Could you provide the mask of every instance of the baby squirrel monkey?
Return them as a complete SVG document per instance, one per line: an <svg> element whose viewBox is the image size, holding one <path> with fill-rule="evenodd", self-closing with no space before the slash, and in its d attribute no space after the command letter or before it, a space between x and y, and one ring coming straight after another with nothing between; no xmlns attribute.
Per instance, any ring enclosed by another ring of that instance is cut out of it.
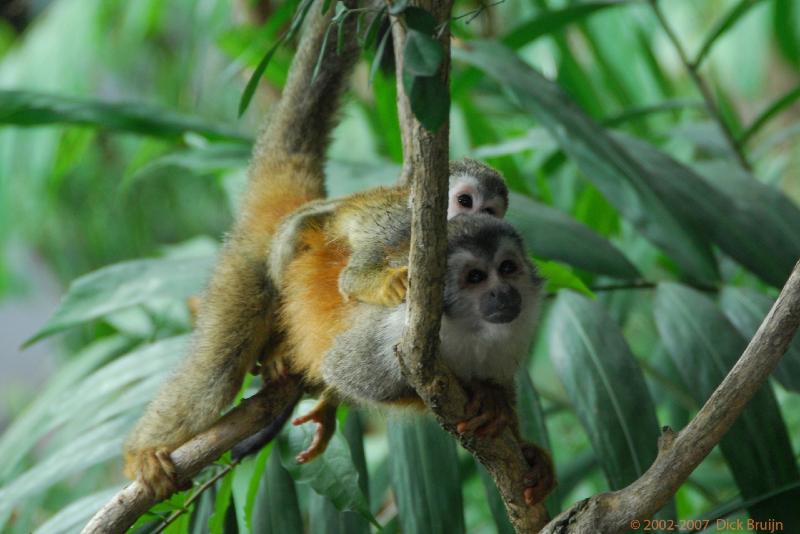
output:
<svg viewBox="0 0 800 534"><path fill-rule="evenodd" d="M348 266L347 236L333 242L328 239L337 217L332 217L321 225L309 225L300 232L298 253L286 266L279 288L283 299L279 312L286 337L285 365L290 373L302 376L309 389L324 391L323 401L304 419L319 421L323 436L319 431L312 446L297 460L306 461L321 451L335 421L329 419L334 403L340 400L362 404L423 405L404 379L394 349L401 337L406 314L406 303L387 306L346 298L335 285ZM448 248L441 336L441 357L470 390L472 397L466 409L469 418L458 425L458 431L483 436L498 435L507 424L519 436L515 416L509 419L506 414L514 414L513 375L530 347L538 310L541 283L525 252L521 238L509 224L486 214L454 216L448 223ZM373 236L381 241L388 270L407 266L410 234L410 211L403 205L382 227L373 222L370 227L380 229ZM522 449L532 466L526 482L525 496L528 502L539 502L553 486L552 466L546 453L531 443ZM382 212L371 211L373 218L382 219Z"/></svg>

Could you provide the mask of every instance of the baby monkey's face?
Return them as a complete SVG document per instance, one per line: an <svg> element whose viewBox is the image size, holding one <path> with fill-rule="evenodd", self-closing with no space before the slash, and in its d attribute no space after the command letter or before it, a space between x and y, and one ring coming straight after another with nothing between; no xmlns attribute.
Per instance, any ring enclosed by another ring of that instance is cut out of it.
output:
<svg viewBox="0 0 800 534"><path fill-rule="evenodd" d="M469 174L461 174L450 177L450 188L449 201L447 207L447 218L451 219L457 215L483 213L502 219L506 213L506 197L499 192L496 187L487 187L486 179ZM505 183L502 188L505 190Z"/></svg>

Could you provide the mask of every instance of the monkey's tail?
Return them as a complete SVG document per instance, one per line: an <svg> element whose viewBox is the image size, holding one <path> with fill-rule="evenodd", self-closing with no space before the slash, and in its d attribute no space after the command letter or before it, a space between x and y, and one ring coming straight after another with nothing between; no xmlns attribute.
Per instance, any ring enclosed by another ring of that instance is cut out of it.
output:
<svg viewBox="0 0 800 534"><path fill-rule="evenodd" d="M305 29L282 96L256 147L249 171L250 177L239 220L225 243L199 311L196 330L188 357L163 386L131 434L125 446L130 472L135 470L134 462L146 450L162 447L173 448L210 426L235 397L247 373L264 348L274 324L277 292L267 273L267 256L272 235L281 218L305 202L324 196L323 160L341 94L357 58L356 16L345 17L341 51L337 52L337 30L328 31L335 11L331 3L326 14L322 13L323 0L315 0L308 10ZM356 0L346 0L347 6L355 4ZM314 74L319 59L318 73Z"/></svg>
<svg viewBox="0 0 800 534"><path fill-rule="evenodd" d="M323 161L336 120L340 99L358 56L356 16L346 17L341 23L345 27L330 26L334 13L333 4L329 5L326 14L321 12L323 2L318 1L311 4L306 17L306 27L280 100L272 112L267 126L260 136L255 148L249 174L249 190L245 197L241 222L245 225L272 233L279 220L304 203L325 196ZM357 7L357 0L346 0L347 7ZM338 34L344 36L340 47L337 41Z"/></svg>
<svg viewBox="0 0 800 534"><path fill-rule="evenodd" d="M249 437L241 441L233 447L231 452L233 460L238 460L258 452L276 437L290 417L295 407L302 397L302 390L293 399L289 399L279 416L265 427Z"/></svg>

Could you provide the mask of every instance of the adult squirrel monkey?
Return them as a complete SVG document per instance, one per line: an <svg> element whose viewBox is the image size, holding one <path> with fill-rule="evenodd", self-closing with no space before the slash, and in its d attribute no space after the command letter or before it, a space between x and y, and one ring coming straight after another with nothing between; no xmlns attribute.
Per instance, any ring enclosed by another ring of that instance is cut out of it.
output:
<svg viewBox="0 0 800 534"><path fill-rule="evenodd" d="M187 358L163 386L127 439L123 451L125 475L140 481L159 498L166 497L177 488L178 483L170 452L215 422L240 389L246 373L253 367L258 356L278 341L271 334L278 300L275 286L269 279L265 257L278 224L284 216L300 206L325 195L323 163L341 94L358 56L356 17L345 17L341 46L322 46L335 11L330 7L322 14L323 1L316 1L308 11L305 29L281 98L255 147L239 216L224 245L198 313L196 329ZM357 7L356 0L346 0L347 7ZM323 55L315 73L321 50Z"/></svg>
<svg viewBox="0 0 800 534"><path fill-rule="evenodd" d="M333 215L322 225L308 225L300 231L298 253L286 264L279 288L282 297L279 315L285 336L284 365L291 374L302 376L307 388L324 392L320 405L298 421L313 420L321 424L313 443L297 460L306 461L323 451L335 422L330 420L336 401L373 405L424 405L404 379L394 350L401 337L406 314L406 303L388 306L345 297L337 285L351 258L346 235L334 242L329 239L338 217ZM516 231L508 224L487 214L458 215L448 221L448 245L440 355L473 396L466 410L469 417L458 425L458 431L483 436L495 436L508 425L519 435L514 408L513 375L530 348L539 306L541 283ZM407 266L410 234L410 212L404 205L384 221L382 211L366 210L363 215L372 214L373 239L380 240L387 270ZM532 466L526 482L525 500L539 502L553 486L552 466L547 454L531 443L522 449ZM376 217L389 226L377 226Z"/></svg>

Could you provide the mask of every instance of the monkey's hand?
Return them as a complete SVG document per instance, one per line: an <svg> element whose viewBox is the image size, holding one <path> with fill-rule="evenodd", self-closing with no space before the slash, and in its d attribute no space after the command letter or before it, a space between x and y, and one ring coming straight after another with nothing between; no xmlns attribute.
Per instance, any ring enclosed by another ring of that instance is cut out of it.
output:
<svg viewBox="0 0 800 534"><path fill-rule="evenodd" d="M177 491L191 488L191 481L183 481L178 478L176 469L170 456L170 452L167 448L159 447L125 452L124 457L125 466L124 473L128 478L139 481L149 493L159 500L165 499Z"/></svg>
<svg viewBox="0 0 800 534"><path fill-rule="evenodd" d="M465 408L467 419L457 424L457 432L464 434L473 434L479 437L495 437L502 433L506 426L513 423L514 412L509 403L504 388L487 383L475 382L467 389L471 394L471 398Z"/></svg>
<svg viewBox="0 0 800 534"><path fill-rule="evenodd" d="M555 486L555 481L553 465L549 453L545 450L532 443L524 443L522 446L522 452L529 466L529 471L525 472L524 481L525 486L524 493L524 497L527 504L532 506L543 501Z"/></svg>
<svg viewBox="0 0 800 534"><path fill-rule="evenodd" d="M307 449L299 453L296 457L296 461L301 464L309 462L324 452L336 428L336 411L337 405L324 398L323 397L309 413L298 417L293 420L292 424L296 426L304 424L308 422L315 422L317 425L313 440Z"/></svg>
<svg viewBox="0 0 800 534"><path fill-rule="evenodd" d="M382 283L379 288L374 300L377 304L388 307L393 307L398 305L405 299L408 288L408 266L392 268L386 269L386 273Z"/></svg>

